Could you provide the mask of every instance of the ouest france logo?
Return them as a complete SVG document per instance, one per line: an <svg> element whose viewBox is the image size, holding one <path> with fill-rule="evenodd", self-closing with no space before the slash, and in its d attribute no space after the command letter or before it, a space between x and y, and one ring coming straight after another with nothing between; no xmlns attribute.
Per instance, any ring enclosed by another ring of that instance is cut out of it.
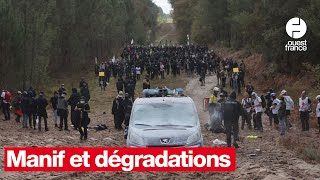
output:
<svg viewBox="0 0 320 180"><path fill-rule="evenodd" d="M302 40L301 39L305 34L307 30L307 26L304 20L298 17L294 17L287 22L286 27L286 31L288 35L289 36L294 39L297 39L288 41L286 45L285 46L285 50L288 51L307 51L307 40ZM298 40L299 38L300 40Z"/></svg>

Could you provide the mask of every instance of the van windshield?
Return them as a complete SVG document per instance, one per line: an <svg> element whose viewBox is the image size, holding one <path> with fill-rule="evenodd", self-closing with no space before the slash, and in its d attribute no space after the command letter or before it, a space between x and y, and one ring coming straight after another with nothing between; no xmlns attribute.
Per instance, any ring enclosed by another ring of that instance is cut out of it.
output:
<svg viewBox="0 0 320 180"><path fill-rule="evenodd" d="M190 127L196 126L198 118L195 108L192 104L182 103L173 103L169 104L159 103L150 103L146 104L138 104L134 107L133 112L133 116L131 119L134 125L157 126L192 126Z"/></svg>

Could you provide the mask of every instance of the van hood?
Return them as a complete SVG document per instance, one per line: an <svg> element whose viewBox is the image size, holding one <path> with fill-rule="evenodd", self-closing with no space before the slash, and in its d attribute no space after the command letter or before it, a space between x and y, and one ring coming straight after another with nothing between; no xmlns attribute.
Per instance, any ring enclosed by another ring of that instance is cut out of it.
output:
<svg viewBox="0 0 320 180"><path fill-rule="evenodd" d="M164 127L160 127L154 126L156 127L142 127L144 128L130 127L132 128L130 133L134 133L135 136L137 136L141 137L143 142L142 146L153 147L176 147L185 146L187 143L188 137L198 132L199 132L197 126L191 127L176 126L168 127L169 126Z"/></svg>

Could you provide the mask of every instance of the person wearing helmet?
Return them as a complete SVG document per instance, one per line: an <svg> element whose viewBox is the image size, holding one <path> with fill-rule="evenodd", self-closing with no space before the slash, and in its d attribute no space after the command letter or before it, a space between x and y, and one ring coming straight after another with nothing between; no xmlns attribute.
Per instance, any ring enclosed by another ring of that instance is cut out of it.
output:
<svg viewBox="0 0 320 180"><path fill-rule="evenodd" d="M318 102L316 109L316 116L318 120L319 131L320 133L320 96L319 94L316 98Z"/></svg>
<svg viewBox="0 0 320 180"><path fill-rule="evenodd" d="M218 95L219 91L220 91L218 87L214 87L212 90L212 94L209 99L209 104L213 103L217 103L218 101Z"/></svg>
<svg viewBox="0 0 320 180"><path fill-rule="evenodd" d="M75 108L75 119L74 123L75 127L78 127L80 134L80 139L83 140L83 139L86 140L88 135L87 131L88 125L90 122L90 121L88 114L89 110L90 112L90 107L88 103L86 101L84 96L81 96L80 100L77 104Z"/></svg>
<svg viewBox="0 0 320 180"><path fill-rule="evenodd" d="M304 90L301 94L301 97L299 99L299 106L300 118L302 127L302 131L309 131L309 114L311 110L311 101L307 96L307 94Z"/></svg>

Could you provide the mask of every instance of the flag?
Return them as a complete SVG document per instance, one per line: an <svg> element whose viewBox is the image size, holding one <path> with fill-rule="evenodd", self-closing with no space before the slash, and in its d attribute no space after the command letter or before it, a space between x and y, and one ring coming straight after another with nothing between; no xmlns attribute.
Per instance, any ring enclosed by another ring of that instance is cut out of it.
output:
<svg viewBox="0 0 320 180"><path fill-rule="evenodd" d="M113 56L112 61L114 64L116 60L115 57L115 56Z"/></svg>
<svg viewBox="0 0 320 180"><path fill-rule="evenodd" d="M132 38L131 42L131 46L134 42L134 41Z"/></svg>

